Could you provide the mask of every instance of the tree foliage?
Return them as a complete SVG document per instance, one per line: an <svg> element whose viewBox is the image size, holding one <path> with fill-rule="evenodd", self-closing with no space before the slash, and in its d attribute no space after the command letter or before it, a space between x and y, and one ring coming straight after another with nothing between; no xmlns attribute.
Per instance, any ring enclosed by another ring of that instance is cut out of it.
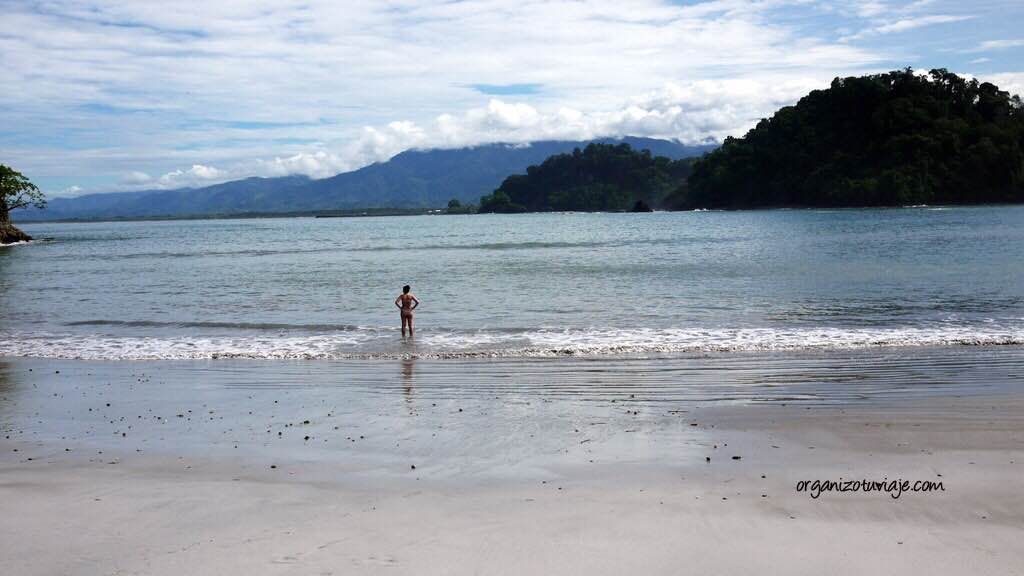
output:
<svg viewBox="0 0 1024 576"><path fill-rule="evenodd" d="M551 156L539 165L529 166L526 174L509 176L494 192L481 198L479 211L505 213L531 211L609 211L628 210L640 201L647 205L660 206L662 199L689 173L689 160L674 161L666 157L654 156L647 150L636 151L627 144L609 144L593 143L582 149L576 148L573 152Z"/></svg>
<svg viewBox="0 0 1024 576"><path fill-rule="evenodd" d="M834 79L829 89L815 91L757 124L741 139L727 138L722 147L697 161L687 183L672 196L676 208L749 208L779 206L871 206L1024 202L1024 110L1019 99L991 84L964 79L941 68L924 76L907 69L877 75Z"/></svg>
<svg viewBox="0 0 1024 576"><path fill-rule="evenodd" d="M43 193L22 174L5 165L0 164L0 220L7 220L11 210L32 206L40 209L44 208L46 203Z"/></svg>
<svg viewBox="0 0 1024 576"><path fill-rule="evenodd" d="M458 199L453 198L448 203L446 213L451 214L471 214L477 212L477 207L471 204L467 205L463 205Z"/></svg>

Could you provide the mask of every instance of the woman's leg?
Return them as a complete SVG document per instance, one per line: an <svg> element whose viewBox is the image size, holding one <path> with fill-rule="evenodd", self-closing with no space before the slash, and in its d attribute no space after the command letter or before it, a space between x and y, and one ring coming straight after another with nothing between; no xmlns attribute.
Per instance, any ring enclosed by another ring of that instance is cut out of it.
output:
<svg viewBox="0 0 1024 576"><path fill-rule="evenodd" d="M413 335L414 316L411 312L408 316L408 320L409 334L411 338Z"/></svg>
<svg viewBox="0 0 1024 576"><path fill-rule="evenodd" d="M406 327L408 323L408 318L404 312L401 315L401 324L402 336L405 337L406 333Z"/></svg>

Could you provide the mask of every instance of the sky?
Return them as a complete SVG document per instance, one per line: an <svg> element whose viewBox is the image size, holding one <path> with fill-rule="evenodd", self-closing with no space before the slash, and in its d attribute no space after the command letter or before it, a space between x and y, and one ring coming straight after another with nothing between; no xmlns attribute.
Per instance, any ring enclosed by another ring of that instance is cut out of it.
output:
<svg viewBox="0 0 1024 576"><path fill-rule="evenodd" d="M521 0L427 1L132 0L0 1L0 71L0 162L24 173L51 197L100 192L206 185L245 177L302 174L319 179L387 159L403 150L628 135L669 138L692 144L742 135L759 120L837 77L912 67L922 70L943 67L1024 95L1024 2L1017 0L946 1L680 0L550 1Z"/></svg>

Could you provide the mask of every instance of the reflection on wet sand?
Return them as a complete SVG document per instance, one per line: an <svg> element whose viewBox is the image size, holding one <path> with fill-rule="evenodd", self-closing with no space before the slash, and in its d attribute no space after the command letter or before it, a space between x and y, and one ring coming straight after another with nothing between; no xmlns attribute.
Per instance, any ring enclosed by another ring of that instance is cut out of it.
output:
<svg viewBox="0 0 1024 576"><path fill-rule="evenodd" d="M413 399L414 373L416 359L412 357L401 360L401 370L403 385L403 393L407 401L411 404Z"/></svg>

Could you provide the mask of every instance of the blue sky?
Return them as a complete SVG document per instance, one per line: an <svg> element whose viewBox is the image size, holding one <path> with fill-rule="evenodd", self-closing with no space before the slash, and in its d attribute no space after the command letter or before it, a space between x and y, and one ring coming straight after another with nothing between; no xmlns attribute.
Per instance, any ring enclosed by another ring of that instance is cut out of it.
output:
<svg viewBox="0 0 1024 576"><path fill-rule="evenodd" d="M386 159L403 149L623 135L675 138L692 144L743 134L754 122L840 75L861 74L911 66L921 69L940 67L993 82L1017 94L1024 91L1024 1L880 1L742 0L693 1L641 0L612 2L507 0L451 2L394 1L343 2L257 0L153 2L4 1L4 28L0 33L0 65L6 73L0 99L0 161L25 173L52 197L90 192L205 185L239 177L296 174L323 177Z"/></svg>

